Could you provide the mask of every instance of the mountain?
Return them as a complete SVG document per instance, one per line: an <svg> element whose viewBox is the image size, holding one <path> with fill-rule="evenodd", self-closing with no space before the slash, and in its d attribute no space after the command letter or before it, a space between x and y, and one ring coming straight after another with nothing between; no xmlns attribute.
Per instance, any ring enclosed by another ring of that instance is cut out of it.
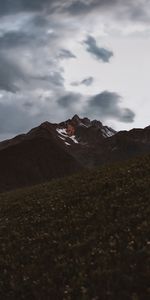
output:
<svg viewBox="0 0 150 300"><path fill-rule="evenodd" d="M102 168L95 170L87 170L75 175L29 188L0 194L0 299L15 300L31 299L74 300L80 299L85 300L146 300L150 299L150 290L149 286L150 272L149 264L150 252L150 237L149 233L150 223L150 204L149 200L150 190L150 155L145 157L127 162L119 163L114 166Z"/></svg>
<svg viewBox="0 0 150 300"><path fill-rule="evenodd" d="M0 191L7 190L30 185L38 183L58 177L60 177L74 173L82 169L82 167L68 152L62 144L56 133L55 127L50 124L45 123L40 126L32 130L25 135L21 135L11 140L0 143Z"/></svg>
<svg viewBox="0 0 150 300"><path fill-rule="evenodd" d="M71 119L67 120L58 124L53 124L49 122L45 122L25 134L20 135L12 139L4 141L0 143L0 191L2 191L35 184L48 180L69 175L82 170L99 166L117 161L121 161L127 159L143 154L150 153L150 127L146 127L145 129L135 129L128 131L117 132L111 128L103 125L100 121L94 120L92 121L87 118L81 118L76 115Z"/></svg>

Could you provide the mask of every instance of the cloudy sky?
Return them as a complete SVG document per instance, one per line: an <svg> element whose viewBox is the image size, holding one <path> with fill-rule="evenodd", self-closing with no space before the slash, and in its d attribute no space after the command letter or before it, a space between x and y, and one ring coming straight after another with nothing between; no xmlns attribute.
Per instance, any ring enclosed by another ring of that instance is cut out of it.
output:
<svg viewBox="0 0 150 300"><path fill-rule="evenodd" d="M150 0L39 0L6 0L0 2L0 140L26 131L44 121L57 122L71 117L75 114L101 120L105 124L112 126L115 130L129 129L135 127L145 127L150 124L149 117L150 105L149 90L150 82L148 74L150 67Z"/></svg>

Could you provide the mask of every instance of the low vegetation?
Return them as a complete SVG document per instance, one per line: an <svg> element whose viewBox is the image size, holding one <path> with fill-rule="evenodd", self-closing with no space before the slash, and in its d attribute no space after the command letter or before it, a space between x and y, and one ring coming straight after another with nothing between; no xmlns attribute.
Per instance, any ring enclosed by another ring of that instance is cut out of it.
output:
<svg viewBox="0 0 150 300"><path fill-rule="evenodd" d="M30 188L7 193L0 195L0 299L58 300L150 300L150 290L149 286L150 274L150 226L149 222L150 210L150 156L147 157L116 166L107 167L99 170L87 171L61 180L57 180Z"/></svg>

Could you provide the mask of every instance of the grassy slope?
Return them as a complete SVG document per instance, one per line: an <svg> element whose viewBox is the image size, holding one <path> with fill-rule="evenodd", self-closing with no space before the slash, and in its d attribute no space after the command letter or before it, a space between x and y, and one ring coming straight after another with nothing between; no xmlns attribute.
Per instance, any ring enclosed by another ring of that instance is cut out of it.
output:
<svg viewBox="0 0 150 300"><path fill-rule="evenodd" d="M117 167L107 168L78 175L31 188L0 195L0 299L17 299L84 300L148 300L150 290L148 286L150 275L150 270L148 265L150 240L149 224L150 206L150 157L146 157Z"/></svg>

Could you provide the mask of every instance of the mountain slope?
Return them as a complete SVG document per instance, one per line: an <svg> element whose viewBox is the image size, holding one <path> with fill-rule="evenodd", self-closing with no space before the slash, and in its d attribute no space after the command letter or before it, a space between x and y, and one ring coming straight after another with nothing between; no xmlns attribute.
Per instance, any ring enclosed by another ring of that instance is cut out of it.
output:
<svg viewBox="0 0 150 300"><path fill-rule="evenodd" d="M89 300L93 299L104 300L148 300L150 295L149 283L150 273L149 265L150 253L150 242L149 238L150 228L149 218L150 208L150 156L141 159L95 171L88 171L60 180L26 189L0 195L0 235L1 239L0 248L0 264L1 268L0 277L0 299L34 299L39 300L43 299L68 300L84 299Z"/></svg>
<svg viewBox="0 0 150 300"><path fill-rule="evenodd" d="M92 128L92 122L86 118L81 120L78 116L75 116L71 119L59 124L53 124L46 122L28 132L27 134L23 134L9 140L4 141L0 143L0 192L21 187L28 186L55 178L66 176L81 170L87 167L86 163L82 162L76 155L77 150L82 152L87 146L80 143L77 136L75 136L75 131L82 126L86 126L86 129ZM103 127L102 123L98 122L103 129L113 135L116 132L107 127ZM98 129L96 133L99 131L98 139L104 139L102 132ZM88 143L90 140L90 135L88 140L86 137ZM73 134L71 130L74 130Z"/></svg>
<svg viewBox="0 0 150 300"><path fill-rule="evenodd" d="M6 151L1 151L0 156L0 165L2 169L0 173L0 191L12 189L23 186L28 186L33 184L42 182L45 180L61 177L74 173L82 169L79 163L77 163L73 157L66 152L60 147L56 147L56 146L52 141L50 142L41 138L31 141L25 141L17 146L6 149Z"/></svg>
<svg viewBox="0 0 150 300"><path fill-rule="evenodd" d="M118 161L125 160L137 156L141 156L150 153L150 127L143 129L134 129L130 131L115 132L112 128L105 126L99 121L95 120L91 121L87 118L79 118L76 114L73 118L58 124L53 124L46 122L28 132L29 133L18 136L13 139L5 141L0 143L0 192L3 191L34 184L46 181L51 179L69 175L79 171L82 169L87 169Z"/></svg>

